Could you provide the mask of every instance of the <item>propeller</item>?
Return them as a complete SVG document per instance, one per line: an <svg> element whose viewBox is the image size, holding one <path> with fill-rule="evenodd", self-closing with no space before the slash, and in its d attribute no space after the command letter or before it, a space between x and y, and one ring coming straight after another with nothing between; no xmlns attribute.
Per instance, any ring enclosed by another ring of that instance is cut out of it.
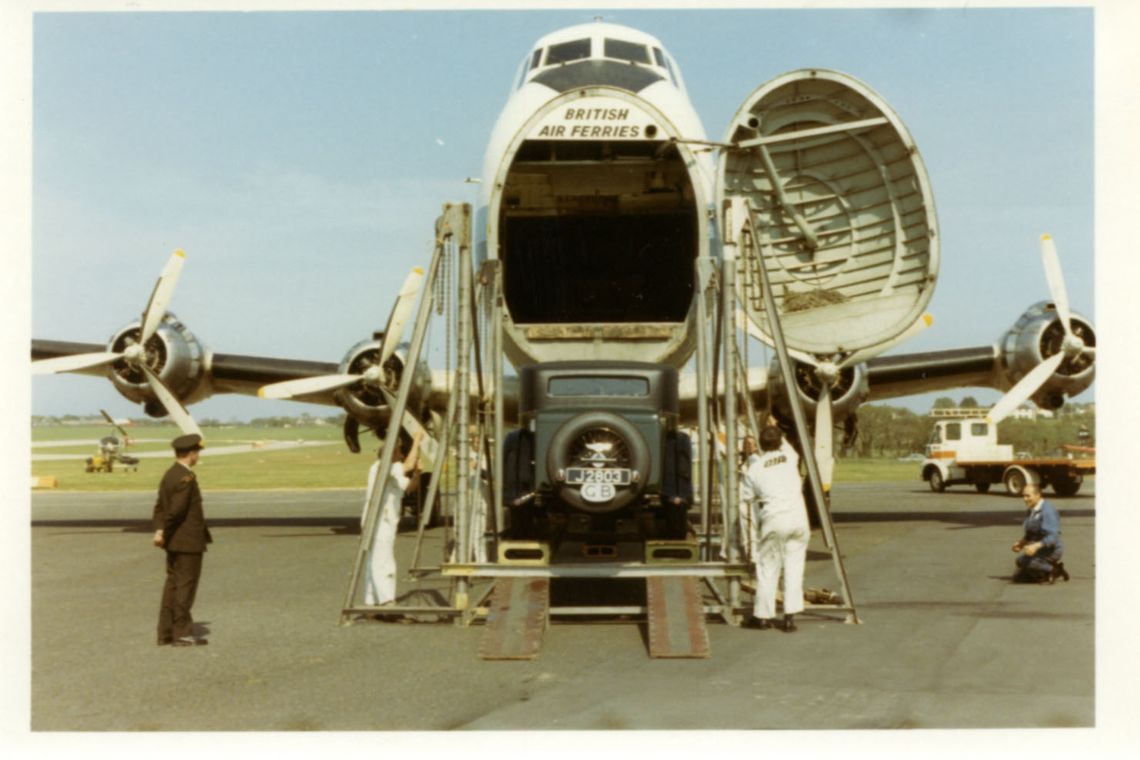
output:
<svg viewBox="0 0 1140 760"><path fill-rule="evenodd" d="M201 431L186 410L173 394L147 364L146 345L155 334L161 323L183 267L185 256L183 250L176 250L171 256L156 282L140 320L140 332L137 340L131 342L121 351L97 352L60 357L32 362L32 374L50 374L75 371L123 360L131 367L142 371L152 391L162 404L172 419L184 434L194 433L201 435Z"/></svg>
<svg viewBox="0 0 1140 760"><path fill-rule="evenodd" d="M401 341L404 328L422 286L423 269L415 266L404 281L391 312L385 329L378 360L361 373L342 373L316 376L271 384L261 387L258 392L259 397L274 399L285 399L347 386L360 381L375 388L384 389L384 364Z"/></svg>
<svg viewBox="0 0 1140 760"><path fill-rule="evenodd" d="M1040 239L1042 259L1053 303L1065 333L1059 350L1039 364L1019 381L992 407L987 415L987 421L995 426L1015 409L1031 397L1058 369L1064 361L1085 354L1095 355L1095 347L1085 345L1084 341L1073 332L1068 297L1055 244L1051 236L1045 233Z"/></svg>
<svg viewBox="0 0 1140 760"><path fill-rule="evenodd" d="M138 341L129 345L120 352L109 351L80 354L37 361L31 364L33 374L51 374L74 371L110 363L123 359L133 366L139 366L145 359L145 345L156 331L161 321L180 273L184 259L184 252L176 249L164 268L153 290L141 318L141 329Z"/></svg>
<svg viewBox="0 0 1140 760"><path fill-rule="evenodd" d="M831 400L831 389L843 369L862 363L913 337L929 327L934 322L930 313L923 313L914 323L890 340L875 346L857 350L846 356L837 364L830 361L814 361L816 373L820 382L821 390L817 400L815 430L815 451L824 493L830 490L835 465L833 442L833 416Z"/></svg>
<svg viewBox="0 0 1140 760"><path fill-rule="evenodd" d="M829 491L834 470L833 435L833 413L831 399L831 390L843 369L856 365L876 356L923 331L933 323L933 316L925 312L909 327L888 341L869 347L853 351L836 362L793 349L788 350L789 355L796 360L813 367L820 387L816 408L814 449L824 492ZM742 310L738 310L737 317L738 325L747 331L749 335L769 344L770 340L747 316Z"/></svg>

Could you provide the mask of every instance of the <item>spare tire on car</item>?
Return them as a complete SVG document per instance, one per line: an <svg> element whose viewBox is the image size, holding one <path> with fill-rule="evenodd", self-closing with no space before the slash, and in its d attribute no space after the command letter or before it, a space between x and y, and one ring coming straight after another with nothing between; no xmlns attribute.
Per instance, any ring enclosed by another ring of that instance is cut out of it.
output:
<svg viewBox="0 0 1140 760"><path fill-rule="evenodd" d="M551 439L547 454L547 475L563 501L580 510L596 513L612 512L627 506L636 499L653 476L650 449L644 438L630 421L617 414L601 411L588 411L571 418L560 426ZM612 498L586 497L582 490L591 483L566 483L569 468L589 470L630 470L629 483L613 483Z"/></svg>

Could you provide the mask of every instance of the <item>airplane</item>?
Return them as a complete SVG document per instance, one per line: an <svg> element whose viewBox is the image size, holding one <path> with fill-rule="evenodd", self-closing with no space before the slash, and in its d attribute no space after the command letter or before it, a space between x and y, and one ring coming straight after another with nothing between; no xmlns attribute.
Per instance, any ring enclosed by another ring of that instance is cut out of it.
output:
<svg viewBox="0 0 1140 760"><path fill-rule="evenodd" d="M131 424L129 420L112 418L107 411L100 409L101 415L112 427L122 435L121 440L114 434L102 437L98 444L98 451L96 456L86 458L85 471L89 473L96 472L112 472L116 464L137 470L139 462L138 457L130 456L126 452L131 442L128 432L122 426Z"/></svg>
<svg viewBox="0 0 1140 760"><path fill-rule="evenodd" d="M762 85L747 98L719 140L708 139L674 59L657 37L626 26L595 20L543 36L525 53L486 149L474 223L475 262L498 261L503 266L503 350L514 369L568 362L633 362L685 371L697 351L697 327L710 317L699 311L697 262L737 252L744 275L737 284L739 323L754 339L774 343L756 268L766 265L795 367L793 390L783 379L776 362L748 369L748 388L757 408L771 408L789 432L789 399L795 393L814 419L815 449L828 484L832 476L833 429L842 422L849 434L863 402L966 386L990 387L1007 393L992 413L993 422L1026 399L1053 410L1094 381L1096 336L1091 321L1070 310L1056 247L1047 235L1040 245L1051 298L1032 305L996 342L959 349L880 355L929 326L928 306L940 267L940 230L922 157L901 119L872 88L843 73L816 68L787 73ZM140 318L119 329L106 344L32 340L33 372L71 372L108 377L117 391L153 416L169 415L184 431L199 431L185 406L225 392L340 406L346 412L345 445L358 452L360 427L380 433L387 429L394 395L405 372L414 372L405 423L411 426L447 405L447 377L423 363L409 368L403 333L423 283L422 269L409 274L384 328L348 349L339 364L212 352L168 308L185 255L173 254ZM681 417L691 424L697 391L692 371L678 378ZM519 413L517 383L508 388L511 419ZM726 224L725 208L737 214Z"/></svg>

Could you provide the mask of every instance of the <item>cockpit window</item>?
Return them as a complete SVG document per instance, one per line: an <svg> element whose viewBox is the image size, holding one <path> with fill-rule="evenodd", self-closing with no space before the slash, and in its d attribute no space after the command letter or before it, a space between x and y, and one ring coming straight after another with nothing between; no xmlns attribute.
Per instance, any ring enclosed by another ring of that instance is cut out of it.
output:
<svg viewBox="0 0 1140 760"><path fill-rule="evenodd" d="M605 38L604 43L604 57L646 64L650 63L648 51L644 45L621 40Z"/></svg>
<svg viewBox="0 0 1140 760"><path fill-rule="evenodd" d="M547 53L545 65L553 65L582 59L589 58L591 50L590 39L588 38L549 46Z"/></svg>
<svg viewBox="0 0 1140 760"><path fill-rule="evenodd" d="M531 59L530 66L529 68L532 70L538 66L541 60L542 54L542 47L535 50Z"/></svg>
<svg viewBox="0 0 1140 760"><path fill-rule="evenodd" d="M675 87L676 86L679 90L681 86L679 82L672 63L669 57L665 58L667 68L671 79Z"/></svg>
<svg viewBox="0 0 1140 760"><path fill-rule="evenodd" d="M657 65L663 68L667 67L664 56L661 50L657 47L653 47L652 49L655 61Z"/></svg>

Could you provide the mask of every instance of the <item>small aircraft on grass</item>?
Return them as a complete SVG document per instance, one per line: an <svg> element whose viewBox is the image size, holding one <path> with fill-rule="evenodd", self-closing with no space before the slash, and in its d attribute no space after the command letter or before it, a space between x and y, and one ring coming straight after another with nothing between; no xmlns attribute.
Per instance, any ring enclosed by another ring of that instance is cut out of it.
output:
<svg viewBox="0 0 1140 760"><path fill-rule="evenodd" d="M112 435L105 436L98 442L98 451L94 456L85 458L85 472L89 473L100 472L113 472L116 464L125 469L137 470L139 459L126 453L127 448L130 444L130 437L127 431L113 418L104 410L100 410L103 417L112 427L122 435L122 439Z"/></svg>

